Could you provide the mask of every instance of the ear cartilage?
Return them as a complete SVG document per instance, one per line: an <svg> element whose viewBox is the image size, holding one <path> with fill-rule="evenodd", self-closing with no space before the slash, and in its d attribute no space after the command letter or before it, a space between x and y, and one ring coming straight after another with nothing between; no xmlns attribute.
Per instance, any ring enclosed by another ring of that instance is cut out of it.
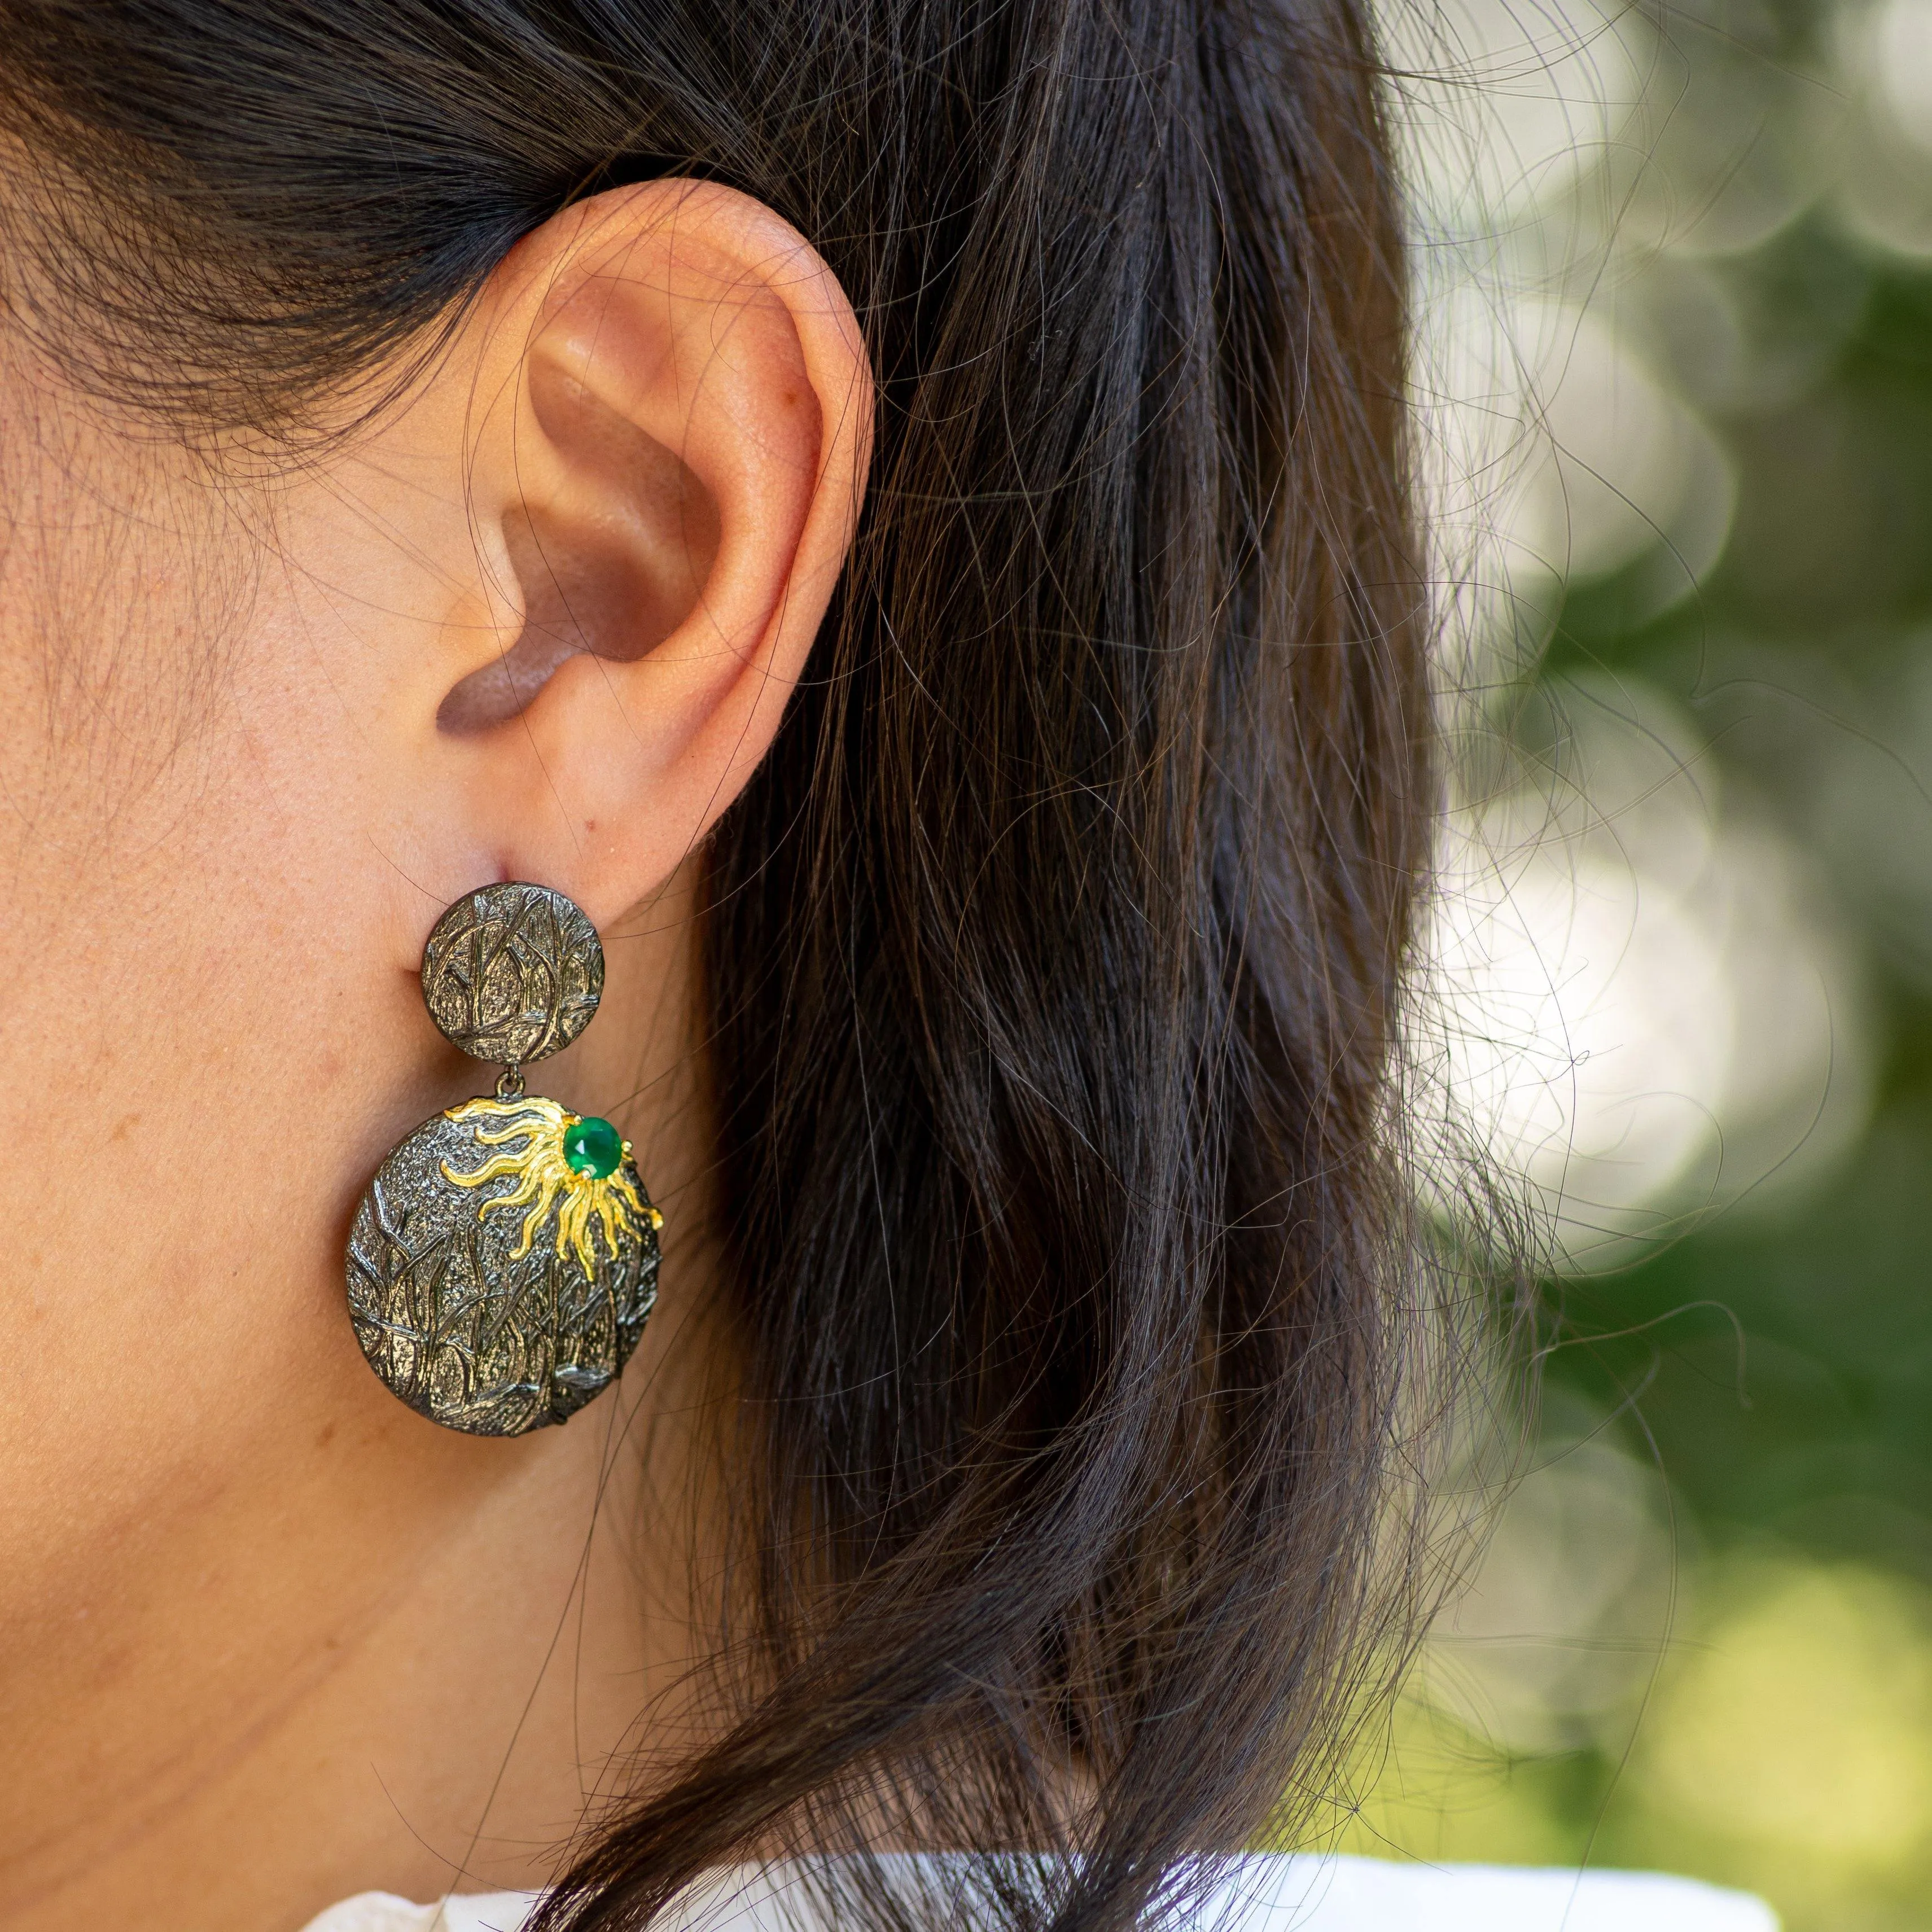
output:
<svg viewBox="0 0 1932 1932"><path fill-rule="evenodd" d="M522 1068L569 1045L594 1016L604 982L603 949L591 920L564 895L536 884L514 881L480 887L448 907L431 932L422 963L423 995L434 1024L464 1052L502 1066L494 1098L476 1098L436 1115L406 1136L382 1162L357 1208L345 1262L350 1316L364 1355L392 1394L436 1424L473 1435L513 1436L566 1420L615 1380L634 1350L656 1300L662 1217L644 1191L628 1143L607 1120L572 1114L554 1100L525 1095Z"/></svg>

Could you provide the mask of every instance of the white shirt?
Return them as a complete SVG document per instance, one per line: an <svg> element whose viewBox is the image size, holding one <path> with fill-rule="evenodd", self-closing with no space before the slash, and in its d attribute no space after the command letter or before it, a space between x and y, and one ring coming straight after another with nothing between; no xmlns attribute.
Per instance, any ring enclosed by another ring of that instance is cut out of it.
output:
<svg viewBox="0 0 1932 1932"><path fill-rule="evenodd" d="M1691 1880L1647 1874L1408 1864L1345 1856L1257 1854L1240 1858L1190 1922L1190 1932L1778 1932L1776 1917L1761 1900ZM788 1883L786 1866L726 1868L692 1889L662 1924L662 1932L807 1932L818 1921ZM368 1893L341 1903L312 1921L305 1932L517 1932L536 1903L536 1894L453 1894L437 1904L418 1906L387 1894Z"/></svg>

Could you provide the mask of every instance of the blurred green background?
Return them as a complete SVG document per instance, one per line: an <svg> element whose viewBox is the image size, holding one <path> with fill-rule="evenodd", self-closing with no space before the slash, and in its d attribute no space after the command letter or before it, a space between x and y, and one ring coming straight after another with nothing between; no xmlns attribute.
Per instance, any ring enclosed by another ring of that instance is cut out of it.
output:
<svg viewBox="0 0 1932 1932"><path fill-rule="evenodd" d="M1350 1849L1426 1856L1666 1868L1760 1891L1796 1932L1932 1928L1932 0L1718 0L1684 11L1472 0L1389 20L1416 188L1426 468L1438 508L1457 796L1438 946L1450 982L1430 1063L1507 1165L1526 1171L1556 1241L1540 1443L1466 1593L1443 1616L1411 1692L1364 1761Z"/></svg>

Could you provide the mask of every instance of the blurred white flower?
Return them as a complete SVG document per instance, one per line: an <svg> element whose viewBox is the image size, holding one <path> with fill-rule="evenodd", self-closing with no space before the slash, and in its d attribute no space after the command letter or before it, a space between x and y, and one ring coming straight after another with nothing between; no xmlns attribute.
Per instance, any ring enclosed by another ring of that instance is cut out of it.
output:
<svg viewBox="0 0 1932 1932"><path fill-rule="evenodd" d="M1840 88L1856 109L1845 131L1836 210L1842 223L1860 238L1907 257L1932 254L1932 0L1882 0L1862 4L1836 8L1832 21Z"/></svg>
<svg viewBox="0 0 1932 1932"><path fill-rule="evenodd" d="M1510 320L1526 360L1526 400L1540 446L1516 483L1506 533L1519 572L1527 565L1571 578L1606 574L1660 543L1670 545L1682 559L1684 590L1714 560L1728 531L1735 491L1727 464L1713 440L1689 410L1648 374L1606 316L1566 306L1519 304Z"/></svg>
<svg viewBox="0 0 1932 1932"><path fill-rule="evenodd" d="M1874 100L1888 115L1895 131L1913 146L1932 155L1932 0L1883 0L1862 25L1864 62Z"/></svg>
<svg viewBox="0 0 1932 1932"><path fill-rule="evenodd" d="M1436 0L1433 5L1384 4L1378 10L1385 58L1394 74L1394 120L1412 194L1426 232L1492 237L1511 220L1557 201L1601 163L1639 110L1654 54L1655 30L1634 7L1593 0Z"/></svg>
<svg viewBox="0 0 1932 1932"><path fill-rule="evenodd" d="M1805 899L1797 855L1769 826L1724 811L1694 730L1661 695L1631 681L1572 680L1558 720L1562 738L1541 785L1528 783L1450 823L1430 950L1433 982L1417 1037L1442 1073L1451 1113L1505 1173L1522 1176L1552 1222L1562 1266L1592 1269L1628 1261L1636 1244L1683 1226L1686 1216L1773 1190L1825 1168L1864 1124L1869 1085L1853 973L1831 931Z"/></svg>
<svg viewBox="0 0 1932 1932"><path fill-rule="evenodd" d="M1661 1478L1624 1454L1608 1436L1557 1430L1545 1436L1540 1465L1512 1491L1470 1583L1446 1611L1430 1640L1430 1692L1472 1732L1516 1754L1574 1748L1608 1730L1628 1736L1630 1711L1659 1666L1675 1614L1675 1558L1663 1519Z"/></svg>

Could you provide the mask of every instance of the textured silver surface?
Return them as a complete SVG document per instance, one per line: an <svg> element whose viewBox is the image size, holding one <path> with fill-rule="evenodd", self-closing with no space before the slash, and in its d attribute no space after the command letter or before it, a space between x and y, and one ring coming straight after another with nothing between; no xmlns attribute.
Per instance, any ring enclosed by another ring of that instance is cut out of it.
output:
<svg viewBox="0 0 1932 1932"><path fill-rule="evenodd" d="M601 942L590 919L569 898L548 888L520 881L482 887L453 903L438 920L426 946L422 970L424 998L436 1024L453 1043L479 1059L507 1065L534 1062L566 1047L580 1034L594 1014L602 991L605 967Z"/></svg>
<svg viewBox="0 0 1932 1932"><path fill-rule="evenodd" d="M386 1158L358 1207L345 1272L350 1313L359 1344L376 1373L400 1400L436 1423L470 1433L507 1436L566 1420L609 1384L632 1353L656 1299L659 1244L648 1215L622 1228L612 1256L599 1244L596 1266L587 1271L575 1255L557 1256L554 1208L527 1256L515 1258L524 1217L517 1210L482 1215L484 1204L515 1188L513 1176L466 1190L444 1177L442 1163L471 1173L496 1151L478 1139L476 1124L437 1115L407 1136ZM633 1164L627 1159L622 1169L645 1199Z"/></svg>

